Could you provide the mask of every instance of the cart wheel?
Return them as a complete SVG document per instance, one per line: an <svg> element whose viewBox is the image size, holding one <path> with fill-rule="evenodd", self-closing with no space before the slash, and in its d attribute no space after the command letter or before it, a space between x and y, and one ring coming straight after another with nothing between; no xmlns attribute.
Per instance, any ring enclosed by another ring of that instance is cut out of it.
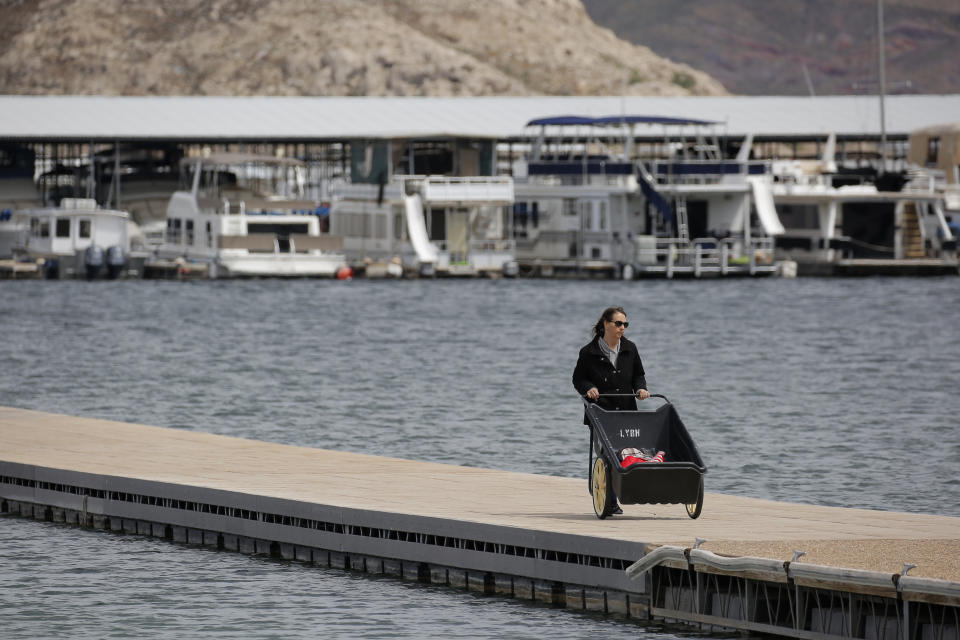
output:
<svg viewBox="0 0 960 640"><path fill-rule="evenodd" d="M696 503L688 504L684 505L689 517L692 519L696 519L701 515L703 502L704 488L703 479L701 476L699 486L698 497Z"/></svg>
<svg viewBox="0 0 960 640"><path fill-rule="evenodd" d="M611 485L608 467L602 457L598 457L594 464L592 476L592 488L593 504L596 516L600 519L604 519L613 512L613 490Z"/></svg>

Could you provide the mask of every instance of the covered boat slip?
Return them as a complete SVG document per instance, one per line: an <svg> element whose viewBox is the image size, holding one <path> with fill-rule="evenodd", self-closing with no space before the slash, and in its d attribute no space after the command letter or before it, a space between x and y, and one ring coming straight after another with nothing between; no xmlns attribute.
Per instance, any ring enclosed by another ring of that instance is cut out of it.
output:
<svg viewBox="0 0 960 640"><path fill-rule="evenodd" d="M706 493L701 519L689 520L681 505L625 505L623 515L600 521L593 516L586 479L563 478L422 462L276 444L177 429L154 427L0 407L0 506L5 513L169 538L174 540L470 588L489 593L538 599L572 608L617 612L639 617L654 615L741 629L758 629L794 637L809 637L810 621L789 628L759 627L755 613L739 622L732 612L705 614L697 598L684 600L684 576L716 576L723 569L671 569L676 559L632 581L624 570L650 550L663 544L689 550L697 538L707 539L698 549L722 555L768 558L776 568L801 549L807 554L791 566L827 567L827 575L816 578L825 593L849 593L859 589L823 586L844 572L869 572L887 585L884 595L899 607L895 576L907 562L918 565L908 574L946 590L936 607L940 627L957 618L960 600L960 518L802 505ZM785 574L764 578L771 585L789 582ZM835 636L864 637L855 633L831 633ZM745 578L733 571L730 580Z"/></svg>

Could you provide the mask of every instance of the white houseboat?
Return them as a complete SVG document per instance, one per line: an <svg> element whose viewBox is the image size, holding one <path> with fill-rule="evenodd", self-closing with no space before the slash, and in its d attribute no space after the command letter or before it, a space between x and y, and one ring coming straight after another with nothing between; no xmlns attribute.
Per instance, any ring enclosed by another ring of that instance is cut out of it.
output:
<svg viewBox="0 0 960 640"><path fill-rule="evenodd" d="M335 187L331 215L331 229L344 238L344 247L349 260L366 264L367 271L385 263L389 266L401 265L407 271L415 270L421 275L460 276L516 275L513 241L506 236L506 211L514 204L513 181L508 177L478 176L442 176L394 175L388 184L342 184Z"/></svg>
<svg viewBox="0 0 960 640"><path fill-rule="evenodd" d="M103 277L114 278L120 276L129 260L128 212L99 208L95 200L87 199L64 198L58 207L17 210L12 212L11 221L17 224L19 231L12 245L13 256L17 260L42 261L44 276L49 278L80 277L92 278Z"/></svg>
<svg viewBox="0 0 960 640"><path fill-rule="evenodd" d="M933 174L915 168L904 173L882 173L882 166L859 175L841 172L834 157L835 136L829 135L820 158L813 160L780 160L773 162L774 182L772 192L785 231L777 240L777 258L794 260L804 273L907 273L955 268L955 260L941 251L940 241L949 230L944 213L944 193L936 188Z"/></svg>
<svg viewBox="0 0 960 640"><path fill-rule="evenodd" d="M527 126L540 127L527 157L515 163L516 197L513 220L521 269L548 275L557 271L602 272L630 277L649 275L773 274L773 236L782 232L769 189L769 166L742 158L728 159L721 154L718 144L703 132L715 122L653 116L622 115L605 117L563 116L534 119ZM638 126L663 127L663 135L638 134Z"/></svg>
<svg viewBox="0 0 960 640"><path fill-rule="evenodd" d="M332 277L346 265L342 237L327 234L327 208L321 202L304 198L303 162L294 159L239 153L216 153L200 157L183 159L181 166L185 188L172 194L167 209L164 240L155 250L157 260L166 262L180 260L206 267L208 277Z"/></svg>
<svg viewBox="0 0 960 640"><path fill-rule="evenodd" d="M482 138L440 138L353 139L349 141L349 174L331 184L331 231L343 237L345 252L350 263L364 270L368 276L410 274L446 276L486 276L515 275L516 269L514 245L507 223L514 201L514 184L510 176L496 176L496 147L493 140Z"/></svg>

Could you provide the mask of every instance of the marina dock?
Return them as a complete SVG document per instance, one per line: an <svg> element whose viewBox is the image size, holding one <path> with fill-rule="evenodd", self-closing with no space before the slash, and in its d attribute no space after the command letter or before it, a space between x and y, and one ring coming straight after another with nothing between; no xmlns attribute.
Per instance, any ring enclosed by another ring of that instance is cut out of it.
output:
<svg viewBox="0 0 960 640"><path fill-rule="evenodd" d="M680 621L710 629L732 629L797 638L869 638L955 640L960 636L960 518L784 503L707 492L702 517L691 521L680 505L625 505L623 515L600 521L593 516L586 480L439 464L269 443L196 432L0 407L0 509L4 516L18 515L79 526L159 537L178 542L371 573L633 618Z"/></svg>
<svg viewBox="0 0 960 640"><path fill-rule="evenodd" d="M42 277L42 272L39 266L36 262L29 262L25 263L9 259L2 259L0 262L0 279L32 279Z"/></svg>

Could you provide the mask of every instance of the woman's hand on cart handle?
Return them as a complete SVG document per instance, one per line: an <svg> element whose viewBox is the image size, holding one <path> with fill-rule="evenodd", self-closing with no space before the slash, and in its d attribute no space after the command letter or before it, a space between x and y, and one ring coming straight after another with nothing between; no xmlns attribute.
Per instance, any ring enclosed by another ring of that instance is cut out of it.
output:
<svg viewBox="0 0 960 640"><path fill-rule="evenodd" d="M636 395L639 400L644 400L650 397L650 393L645 389L641 389L636 390Z"/></svg>
<svg viewBox="0 0 960 640"><path fill-rule="evenodd" d="M596 401L599 397L599 391L596 387L592 387L585 394L588 399L592 401Z"/></svg>

